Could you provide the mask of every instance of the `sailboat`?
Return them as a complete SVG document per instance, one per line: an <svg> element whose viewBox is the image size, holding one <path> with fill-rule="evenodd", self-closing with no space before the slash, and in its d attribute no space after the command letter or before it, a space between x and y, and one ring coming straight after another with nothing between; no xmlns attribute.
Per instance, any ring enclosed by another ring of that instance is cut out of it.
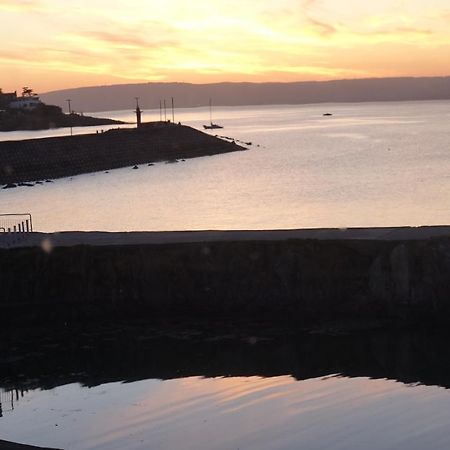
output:
<svg viewBox="0 0 450 450"><path fill-rule="evenodd" d="M217 124L214 124L212 121L212 102L210 98L209 102L210 116L210 125L203 125L204 129L221 129L224 127Z"/></svg>

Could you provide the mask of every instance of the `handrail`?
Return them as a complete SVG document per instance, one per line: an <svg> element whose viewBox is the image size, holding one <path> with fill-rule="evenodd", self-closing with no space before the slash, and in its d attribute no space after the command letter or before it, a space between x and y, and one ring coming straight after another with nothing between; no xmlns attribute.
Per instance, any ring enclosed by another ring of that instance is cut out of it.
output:
<svg viewBox="0 0 450 450"><path fill-rule="evenodd" d="M27 218L26 222L29 223L29 230L27 229L28 232L33 232L33 226L32 217L31 213L3 213L5 214L0 214L0 218L3 217L17 217L26 216ZM6 231L6 229L4 227L0 227L0 231L2 228L5 233ZM23 226L23 221L22 224ZM28 224L27 227L28 229Z"/></svg>

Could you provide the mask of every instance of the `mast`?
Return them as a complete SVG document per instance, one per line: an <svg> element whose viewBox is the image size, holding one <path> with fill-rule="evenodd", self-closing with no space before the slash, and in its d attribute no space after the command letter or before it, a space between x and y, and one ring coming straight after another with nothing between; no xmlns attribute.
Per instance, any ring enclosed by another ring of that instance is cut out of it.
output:
<svg viewBox="0 0 450 450"><path fill-rule="evenodd" d="M172 123L175 123L174 108L174 98L172 97L171 101L172 99Z"/></svg>
<svg viewBox="0 0 450 450"><path fill-rule="evenodd" d="M213 100L209 99L209 103L210 115L210 122L212 125L212 101Z"/></svg>

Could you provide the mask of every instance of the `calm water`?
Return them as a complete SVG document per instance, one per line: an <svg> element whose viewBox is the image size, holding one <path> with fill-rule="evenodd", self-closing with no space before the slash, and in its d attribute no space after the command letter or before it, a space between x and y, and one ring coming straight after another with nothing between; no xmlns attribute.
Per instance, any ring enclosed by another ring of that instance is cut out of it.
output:
<svg viewBox="0 0 450 450"><path fill-rule="evenodd" d="M1 356L0 396L2 403L0 434L2 439L67 449L116 449L219 450L343 449L347 450L376 449L403 450L448 449L450 444L450 376L447 347L448 337L379 333L359 336L238 336L230 334L218 336L179 335L175 337L149 336L101 336L93 332L91 342L53 343L46 340L24 355L17 349Z"/></svg>
<svg viewBox="0 0 450 450"><path fill-rule="evenodd" d="M226 108L215 108L213 120L225 126L221 134L253 143L249 151L196 159L176 164L158 164L152 167L142 166L137 171L129 168L59 180L53 184L0 191L0 208L6 212L32 212L37 230L45 231L70 230L109 230L260 229L277 228L424 225L449 224L450 218L450 102L411 102L403 103ZM178 110L176 120L198 128L210 118L206 108ZM52 134L65 134L67 129L54 132L0 133L0 139L14 139ZM98 115L133 120L130 112L109 112ZM159 120L159 112L146 112L145 120ZM324 112L334 113L333 117L323 117Z"/></svg>

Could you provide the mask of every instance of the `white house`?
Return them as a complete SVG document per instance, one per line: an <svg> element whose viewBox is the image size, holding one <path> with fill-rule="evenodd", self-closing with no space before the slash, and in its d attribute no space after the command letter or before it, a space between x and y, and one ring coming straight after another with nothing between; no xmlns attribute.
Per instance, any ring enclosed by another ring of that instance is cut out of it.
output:
<svg viewBox="0 0 450 450"><path fill-rule="evenodd" d="M38 96L22 96L24 97L19 97L15 100L10 103L9 107L13 109L32 110L42 104Z"/></svg>

